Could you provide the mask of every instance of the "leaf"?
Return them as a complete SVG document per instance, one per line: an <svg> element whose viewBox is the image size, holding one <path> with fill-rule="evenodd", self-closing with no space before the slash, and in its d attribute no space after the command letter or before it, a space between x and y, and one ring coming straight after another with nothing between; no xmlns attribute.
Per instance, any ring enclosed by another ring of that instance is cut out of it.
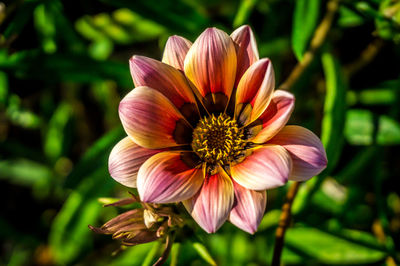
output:
<svg viewBox="0 0 400 266"><path fill-rule="evenodd" d="M296 0L293 18L292 43L293 50L298 60L301 61L306 50L309 42L317 25L320 9L320 0Z"/></svg>
<svg viewBox="0 0 400 266"><path fill-rule="evenodd" d="M290 229L286 232L285 241L287 246L296 250L311 258L316 260L321 263L328 264L360 264L375 263L383 259L386 255L383 249L372 235L358 231L350 230L343 231L343 233L352 233L344 237L327 233L318 229L303 227L298 227Z"/></svg>
<svg viewBox="0 0 400 266"><path fill-rule="evenodd" d="M357 103L370 106L375 105L391 105L396 103L400 95L400 78L395 80L388 80L379 84L379 85L366 89L359 91L349 91L347 96L349 99L352 105L354 105Z"/></svg>
<svg viewBox="0 0 400 266"><path fill-rule="evenodd" d="M21 100L18 95L14 94L12 94L8 99L8 104L6 112L7 116L12 123L18 126L20 126L24 128L34 129L39 128L42 124L42 119L37 115L29 110L28 110L21 106Z"/></svg>
<svg viewBox="0 0 400 266"><path fill-rule="evenodd" d="M239 27L247 22L248 18L256 5L258 1L259 0L241 0L240 5L237 12L233 22L233 26L234 28L238 28Z"/></svg>
<svg viewBox="0 0 400 266"><path fill-rule="evenodd" d="M375 143L379 145L395 145L400 144L400 123L388 116L384 115L374 115L371 111L363 109L352 109L347 112L345 131L345 135L348 142L353 145L371 145Z"/></svg>
<svg viewBox="0 0 400 266"><path fill-rule="evenodd" d="M106 165L87 175L81 176L81 181L79 185L69 196L55 218L50 229L49 241L57 264L71 264L81 256L90 246L93 238L91 236L92 232L86 227L90 224L96 224L102 209L102 205L98 203L97 198L108 194L113 187L113 181L108 175Z"/></svg>
<svg viewBox="0 0 400 266"><path fill-rule="evenodd" d="M118 141L122 139L125 134L121 127L119 127L107 133L93 144L86 152L67 178L66 187L72 188L76 186L79 182L83 176L86 176L100 167L107 166L108 164L108 157L113 147ZM108 175L108 170L105 174ZM102 195L103 197L106 195Z"/></svg>
<svg viewBox="0 0 400 266"><path fill-rule="evenodd" d="M28 186L32 186L36 183L41 183L46 182L51 179L52 175L51 169L44 165L33 161L20 158L21 159L17 159L0 161L0 178L5 179L10 182L16 184Z"/></svg>
<svg viewBox="0 0 400 266"><path fill-rule="evenodd" d="M345 136L348 142L353 145L370 145L373 143L374 125L373 115L370 111L366 110L357 109L353 109L346 112Z"/></svg>
<svg viewBox="0 0 400 266"><path fill-rule="evenodd" d="M396 145L400 144L400 123L392 118L385 115L381 115L379 118L379 126L377 136L377 143L381 145Z"/></svg>
<svg viewBox="0 0 400 266"><path fill-rule="evenodd" d="M107 40L122 44L129 44L135 42L153 40L166 33L166 28L161 25L154 22L154 21L146 19L126 8L116 9L112 14L102 13L92 16L85 16L77 20L75 26L78 32L79 32L86 38L96 42Z"/></svg>
<svg viewBox="0 0 400 266"><path fill-rule="evenodd" d="M62 53L49 55L37 50L27 50L15 53L0 63L0 69L9 71L18 78L23 79L43 80L47 82L57 82L64 81L83 83L89 83L106 79L114 80L121 86L125 88L133 87L132 81L129 72L128 62L122 63L109 60L99 61L92 58L86 55L82 55Z"/></svg>
<svg viewBox="0 0 400 266"><path fill-rule="evenodd" d="M34 11L34 21L35 27L39 34L40 39L42 43L43 50L47 53L52 53L56 51L57 45L55 39L56 28L54 18L54 14L49 10L47 2L45 2L37 6Z"/></svg>
<svg viewBox="0 0 400 266"><path fill-rule="evenodd" d="M4 107L6 105L7 101L8 94L9 90L8 85L8 78L5 72L0 71L0 108Z"/></svg>
<svg viewBox="0 0 400 266"><path fill-rule="evenodd" d="M69 138L67 138L69 133L66 129L68 122L72 119L73 113L72 107L66 103L60 103L50 120L48 126L44 142L44 152L46 156L54 161L63 155L65 147L65 140Z"/></svg>
<svg viewBox="0 0 400 266"><path fill-rule="evenodd" d="M364 17L359 14L351 9L343 5L342 4L339 8L339 12L338 25L342 27L354 27L359 26L365 23L365 21Z"/></svg>
<svg viewBox="0 0 400 266"><path fill-rule="evenodd" d="M142 263L147 254L156 246L160 244L157 242L151 242L149 243L141 244L136 246L128 247L117 257L112 260L108 265L115 266L137 265L142 265Z"/></svg>
<svg viewBox="0 0 400 266"><path fill-rule="evenodd" d="M181 248L181 243L174 243L172 247L170 256L171 260L170 262L170 266L176 266L178 265L178 261L179 255Z"/></svg>
<svg viewBox="0 0 400 266"><path fill-rule="evenodd" d="M142 264L142 266L148 266L152 265L152 263L155 259L161 247L161 243L158 241L155 242L155 243L144 258Z"/></svg>
<svg viewBox="0 0 400 266"><path fill-rule="evenodd" d="M17 12L14 18L7 27L4 32L4 37L7 39L14 35L19 35L22 30L28 22L32 16L34 8L40 3L40 1L34 0L28 0L23 2L23 4L19 7Z"/></svg>
<svg viewBox="0 0 400 266"><path fill-rule="evenodd" d="M343 145L343 134L345 122L346 100L346 91L347 87L340 65L332 54L325 52L322 56L322 63L326 81L326 93L324 107L324 112L322 122L322 127L321 140L327 152L328 164L327 169L323 172L329 173L333 170L340 156Z"/></svg>
<svg viewBox="0 0 400 266"><path fill-rule="evenodd" d="M146 18L175 31L186 34L196 34L210 24L208 19L203 15L193 3L181 0L177 0L172 2L168 1L159 1L155 0L139 1L133 2L129 0L100 0L103 2L110 5L122 8L128 8L145 18Z"/></svg>
<svg viewBox="0 0 400 266"><path fill-rule="evenodd" d="M211 265L217 265L217 264L210 254L206 247L202 244L198 242L194 242L196 243L193 243L193 247L204 261Z"/></svg>

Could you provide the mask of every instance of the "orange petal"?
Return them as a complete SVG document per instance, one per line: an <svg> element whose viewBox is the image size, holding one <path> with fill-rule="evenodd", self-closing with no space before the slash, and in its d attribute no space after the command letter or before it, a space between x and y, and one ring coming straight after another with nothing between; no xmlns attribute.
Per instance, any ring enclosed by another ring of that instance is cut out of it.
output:
<svg viewBox="0 0 400 266"><path fill-rule="evenodd" d="M108 163L110 175L118 182L128 187L136 188L136 183L137 173L141 165L149 158L162 150L147 149L143 148L132 141L129 137L125 137L115 145L110 154Z"/></svg>
<svg viewBox="0 0 400 266"><path fill-rule="evenodd" d="M202 185L204 178L203 169L191 168L182 161L180 152L162 152L153 156L144 163L140 168L137 179L138 192L142 201L144 202L163 203L168 203L177 202L188 199L195 195L199 190Z"/></svg>
<svg viewBox="0 0 400 266"><path fill-rule="evenodd" d="M146 86L155 89L161 93L179 109L186 103L196 104L195 98L191 89L183 73L169 65L147 57L139 56L133 56L130 60L130 67L131 75L136 86Z"/></svg>
<svg viewBox="0 0 400 266"><path fill-rule="evenodd" d="M314 176L319 174L322 170L326 168L327 160L325 150L319 138L314 133L307 129L299 126L285 126L277 135L268 142L269 143L277 144L283 146L289 153L293 161L293 168L289 180L304 181Z"/></svg>
<svg viewBox="0 0 400 266"><path fill-rule="evenodd" d="M168 38L164 51L162 61L163 62L172 66L182 71L184 70L184 61L187 53L192 44L190 41L180 36L175 35Z"/></svg>
<svg viewBox="0 0 400 266"><path fill-rule="evenodd" d="M263 190L275 188L284 185L287 181L292 168L292 161L290 156L286 149L277 145L269 145L257 148L256 148L251 155L247 157L240 163L231 167L231 174L233 179L238 183L246 188L254 190Z"/></svg>
<svg viewBox="0 0 400 266"><path fill-rule="evenodd" d="M257 119L266 109L272 97L275 84L274 72L271 61L268 59L262 59L250 66L250 67L244 74L239 82L236 94L236 108L235 113L243 125L247 125ZM252 105L248 112L245 107L248 104ZM242 108L245 113L241 112Z"/></svg>
<svg viewBox="0 0 400 266"><path fill-rule="evenodd" d="M237 65L236 80L235 84L237 84L242 76L249 67L260 58L259 57L256 41L253 33L251 29L248 25L243 25L234 31L231 35L231 37L235 44L237 53Z"/></svg>
<svg viewBox="0 0 400 266"><path fill-rule="evenodd" d="M198 193L192 198L183 202L187 210L198 224L208 233L213 233L217 231L227 219L234 203L234 190L232 182L229 176L228 176L221 167L218 174L206 176L203 185Z"/></svg>
<svg viewBox="0 0 400 266"><path fill-rule="evenodd" d="M180 112L176 108L165 96L156 90L148 87L137 87L124 97L119 106L119 113L122 124L127 134L139 145L143 147L153 149L170 147L190 143L191 136L191 132L190 128Z"/></svg>
<svg viewBox="0 0 400 266"><path fill-rule="evenodd" d="M193 83L203 97L204 97L210 93L222 93L229 99L232 91L235 79L237 62L235 49L232 39L224 32L215 28L208 28L203 32L193 44L186 56L184 64L184 70L186 75Z"/></svg>
<svg viewBox="0 0 400 266"><path fill-rule="evenodd" d="M231 223L243 230L251 234L255 233L261 221L265 211L267 199L266 191L260 191L250 190L244 187L233 181L235 193L235 201L236 203L231 211L229 219Z"/></svg>
<svg viewBox="0 0 400 266"><path fill-rule="evenodd" d="M264 143L270 139L278 133L286 124L289 119L292 112L294 108L295 99L292 93L280 90L275 90L273 97L267 108L261 116L255 121L255 125L250 125L249 128L253 127L252 130L255 137L251 141L255 143Z"/></svg>

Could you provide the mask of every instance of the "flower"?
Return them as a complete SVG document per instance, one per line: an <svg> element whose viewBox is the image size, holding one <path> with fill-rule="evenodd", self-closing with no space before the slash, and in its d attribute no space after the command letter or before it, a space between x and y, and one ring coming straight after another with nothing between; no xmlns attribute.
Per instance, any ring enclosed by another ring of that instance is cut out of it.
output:
<svg viewBox="0 0 400 266"><path fill-rule="evenodd" d="M130 198L126 198L113 203L104 205L105 207L114 206L124 206L135 202L140 203L143 207L133 209L125 212L110 220L100 227L94 227L89 224L89 228L96 233L101 234L111 234L114 239L121 240L122 245L131 246L151 242L161 238L167 235L177 227L181 227L183 224L183 219L177 215L171 206L161 206L154 204L149 204L143 203L134 195L132 193Z"/></svg>
<svg viewBox="0 0 400 266"><path fill-rule="evenodd" d="M325 151L318 137L310 131L300 126L285 126L294 108L294 96L288 92L274 89L275 84L273 67L269 58L259 59L256 42L250 27L242 26L229 35L216 28L207 28L193 44L184 38L175 35L168 39L161 62L142 56L133 56L130 60L130 70L136 88L125 96L119 105L119 113L122 124L128 136L119 142L112 150L109 160L109 172L115 180L128 187L136 187L142 202L161 203L182 202L195 221L208 233L216 232L227 219L242 230L252 233L256 231L266 208L266 190L282 186L289 180L304 181L318 174L326 167L327 161Z"/></svg>

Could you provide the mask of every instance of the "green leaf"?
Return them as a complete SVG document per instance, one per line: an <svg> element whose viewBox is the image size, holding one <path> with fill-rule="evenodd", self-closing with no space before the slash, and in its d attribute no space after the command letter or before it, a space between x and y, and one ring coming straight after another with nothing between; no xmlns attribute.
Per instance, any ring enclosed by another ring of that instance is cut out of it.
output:
<svg viewBox="0 0 400 266"><path fill-rule="evenodd" d="M4 37L7 39L14 35L15 35L19 34L29 21L32 16L34 8L40 3L40 1L34 0L28 0L23 2L23 4L19 7L17 12L13 19L7 27L4 32Z"/></svg>
<svg viewBox="0 0 400 266"><path fill-rule="evenodd" d="M209 264L212 265L217 265L217 264L210 254L206 247L202 244L198 242L194 242L196 243L193 243L193 248L197 251L201 258Z"/></svg>
<svg viewBox="0 0 400 266"><path fill-rule="evenodd" d="M346 99L346 92L347 86L339 63L331 53L325 52L322 56L322 63L326 81L326 93L324 107L324 112L322 122L322 127L321 140L326 150L328 159L328 166L324 173L328 173L333 170L340 156L343 145L343 132L345 123Z"/></svg>
<svg viewBox="0 0 400 266"><path fill-rule="evenodd" d="M364 17L359 14L353 10L345 6L341 5L339 8L339 12L338 25L342 27L354 27L362 25L365 21Z"/></svg>
<svg viewBox="0 0 400 266"><path fill-rule="evenodd" d="M67 178L66 187L74 187L78 184L82 177L82 176L86 176L100 167L107 166L108 164L108 158L112 148L115 144L125 136L125 134L122 128L119 127L107 133L93 144L86 152ZM108 175L108 172L105 174ZM106 195L102 195L103 197Z"/></svg>
<svg viewBox="0 0 400 266"><path fill-rule="evenodd" d="M81 176L82 181L79 185L69 196L54 220L50 232L49 241L57 264L70 264L76 260L90 247L93 238L90 236L94 233L88 229L88 225L92 224L96 225L97 221L102 209L102 205L97 202L98 197L107 195L112 188L114 183L107 173L107 164L88 175Z"/></svg>
<svg viewBox="0 0 400 266"><path fill-rule="evenodd" d="M353 145L370 145L373 143L374 125L373 115L370 111L366 110L357 109L353 109L346 112L345 136L348 142Z"/></svg>
<svg viewBox="0 0 400 266"><path fill-rule="evenodd" d="M54 161L64 154L65 142L67 138L69 133L66 129L68 122L72 119L73 111L70 105L66 103L60 103L60 104L55 111L49 122L44 142L44 151L47 157Z"/></svg>
<svg viewBox="0 0 400 266"><path fill-rule="evenodd" d="M4 107L6 105L7 101L8 94L9 90L8 85L8 78L6 73L1 71L0 72L0 108Z"/></svg>
<svg viewBox="0 0 400 266"><path fill-rule="evenodd" d="M238 10L234 19L233 26L235 28L239 27L247 22L248 18L256 5L258 1L259 0L241 0Z"/></svg>
<svg viewBox="0 0 400 266"><path fill-rule="evenodd" d="M137 1L133 2L129 0L100 0L103 2L110 5L123 8L128 8L145 18L146 18L175 31L186 34L196 34L209 25L209 20L199 11L197 6L194 6L194 2L178 0L172 2L168 1L146 0L148 1Z"/></svg>
<svg viewBox="0 0 400 266"><path fill-rule="evenodd" d="M352 233L344 237L327 233L323 231L314 228L298 227L290 229L286 232L285 241L287 246L295 249L307 256L318 261L318 262L326 264L360 264L375 263L383 259L386 255L373 236L366 233L347 230L342 233Z"/></svg>
<svg viewBox="0 0 400 266"><path fill-rule="evenodd" d="M120 266L133 265L137 266L142 265L142 263L146 256L154 247L155 246L159 246L159 242L151 242L149 243L141 244L136 246L128 247L117 257L112 260L109 264L109 265L114 266Z"/></svg>
<svg viewBox="0 0 400 266"><path fill-rule="evenodd" d="M320 9L320 0L295 0L295 6L293 20L292 40L292 44L293 50L298 60L301 61L306 50L309 42L317 25Z"/></svg>
<svg viewBox="0 0 400 266"><path fill-rule="evenodd" d="M179 261L178 258L179 258L179 254L181 249L181 243L174 243L172 247L170 257L171 257L170 266L177 266Z"/></svg>
<svg viewBox="0 0 400 266"><path fill-rule="evenodd" d="M43 50L47 53L52 53L56 51L57 45L55 39L56 28L53 14L48 7L47 2L39 5L35 8L34 13L34 23L37 31L38 31L40 39L41 39L42 45Z"/></svg>
<svg viewBox="0 0 400 266"><path fill-rule="evenodd" d="M400 144L400 123L392 118L385 115L381 115L378 122L379 124L377 136L377 143L380 145L396 145Z"/></svg>
<svg viewBox="0 0 400 266"><path fill-rule="evenodd" d="M375 143L379 145L395 145L400 144L400 123L388 116L384 115L376 116L371 111L363 109L352 109L347 112L345 131L345 135L348 142L353 145L371 145Z"/></svg>
<svg viewBox="0 0 400 266"><path fill-rule="evenodd" d="M0 178L16 184L28 186L32 186L36 183L41 183L46 182L51 179L52 175L51 169L44 165L30 160L23 159L19 159L0 161Z"/></svg>
<svg viewBox="0 0 400 266"><path fill-rule="evenodd" d="M8 119L14 124L18 126L20 126L24 128L34 129L39 128L42 124L42 119L37 115L31 111L21 106L21 100L18 95L14 94L12 94L8 99L8 106L6 112Z"/></svg>
<svg viewBox="0 0 400 266"><path fill-rule="evenodd" d="M4 61L0 62L0 69L12 72L17 78L24 79L44 80L47 82L56 82L65 81L72 82L89 83L106 79L115 80L121 87L129 88L133 86L131 78L129 74L129 68L127 64L108 60L101 61L93 59L86 55L80 55L63 53L47 55L37 50L28 50L19 52L10 56Z"/></svg>

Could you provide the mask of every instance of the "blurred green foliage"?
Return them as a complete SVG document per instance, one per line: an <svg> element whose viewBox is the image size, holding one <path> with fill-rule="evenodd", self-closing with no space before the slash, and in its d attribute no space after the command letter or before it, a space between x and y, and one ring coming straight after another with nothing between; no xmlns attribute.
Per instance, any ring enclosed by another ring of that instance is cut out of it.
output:
<svg viewBox="0 0 400 266"><path fill-rule="evenodd" d="M243 24L250 24L255 32L261 57L271 57L279 86L308 49L312 37L326 10L326 0L219 0L171 1L85 0L80 2L55 0L20 0L0 2L0 193L3 205L0 217L0 265L151 265L161 253L161 243L152 243L131 247L113 255L119 244L108 237L95 235L87 228L87 224L100 225L118 213L118 208L102 208L97 198L126 196L126 189L112 180L107 172L107 161L110 150L124 135L118 116L118 102L133 87L127 60L135 53L159 59L167 37L176 33L193 41L206 27L215 26L229 32ZM282 260L284 264L307 265L329 264L392 265L400 260L400 193L398 183L400 159L398 150L400 142L400 2L395 0L342 0L332 28L325 43L310 66L291 90L297 97L296 108L290 122L307 127L320 135L328 154L329 166L323 173L302 185L293 205L294 225L287 232ZM268 265L272 257L275 230L286 191L286 187L269 191L267 212L256 235L248 235L228 223L214 235L208 235L199 229L195 232L185 231L185 237L178 237L167 263L171 265Z"/></svg>

